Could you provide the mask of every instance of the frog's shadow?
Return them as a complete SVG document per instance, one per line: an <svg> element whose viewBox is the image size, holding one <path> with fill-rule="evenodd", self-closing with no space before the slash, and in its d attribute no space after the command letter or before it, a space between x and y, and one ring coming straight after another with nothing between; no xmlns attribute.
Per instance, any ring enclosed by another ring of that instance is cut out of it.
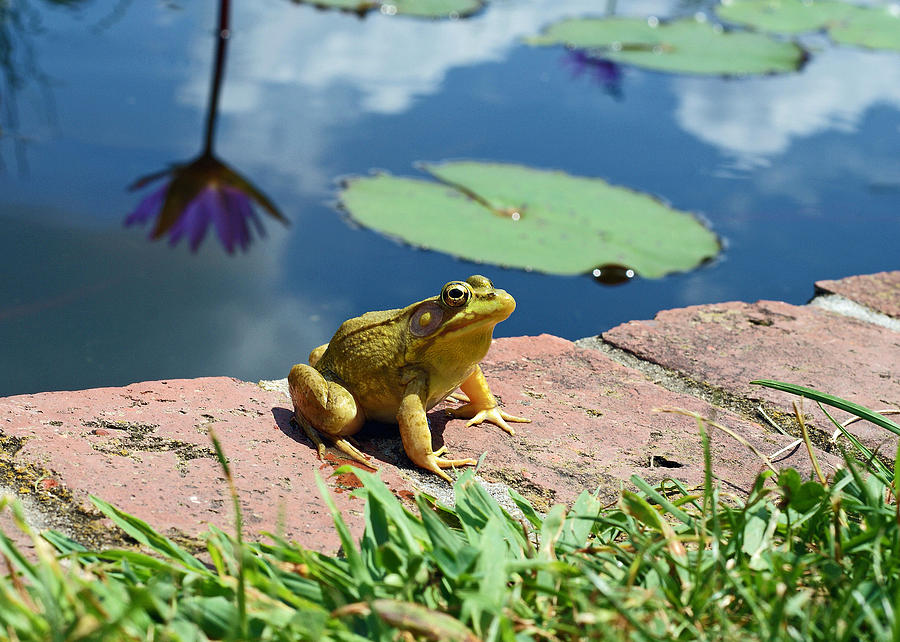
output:
<svg viewBox="0 0 900 642"><path fill-rule="evenodd" d="M416 467L407 456L403 447L398 428L396 424L371 421L366 421L361 430L354 437L363 453L378 461L396 466ZM276 424L283 434L298 444L310 449L315 453L316 447L303 430L293 419L293 410L282 407L273 407L271 411ZM435 451L444 445L443 433L449 420L454 418L443 410L432 410L428 415L429 426L432 434L432 446ZM348 459L346 455L333 446L328 439L323 437L327 452L334 454L342 460Z"/></svg>

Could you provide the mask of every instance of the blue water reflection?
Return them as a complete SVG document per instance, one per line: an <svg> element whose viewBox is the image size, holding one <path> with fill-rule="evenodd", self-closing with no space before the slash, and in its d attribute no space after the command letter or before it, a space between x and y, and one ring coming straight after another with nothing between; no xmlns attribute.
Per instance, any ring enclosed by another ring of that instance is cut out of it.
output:
<svg viewBox="0 0 900 642"><path fill-rule="evenodd" d="M434 23L374 15L364 20L277 1L235 4L234 29L221 107L217 150L272 198L293 225L271 226L269 237L235 258L209 242L198 253L145 242L145 232L122 229L121 220L136 204L124 187L149 170L195 154L206 107L215 9L212 3L187 3L177 9L157 3L133 3L118 16L108 2L93 1L68 10L32 0L43 29L26 35L41 73L16 91L19 124L0 138L0 267L0 394L119 384L146 379L225 374L249 379L278 377L331 334L342 319L366 310L399 306L435 293L445 281L481 272L518 298L518 311L495 332L500 336L547 332L571 338L595 334L629 319L651 317L658 309L729 299L777 298L800 304L810 297L814 280L898 268L900 177L900 55L831 47L825 42L801 74L745 80L677 77L623 68L617 98L585 76L573 78L563 49L530 49L519 41L558 17L590 13L597 2L497 2L472 20ZM514 162L592 176L658 195L679 209L699 212L728 243L721 259L690 274L605 288L590 279L554 277L470 264L441 254L417 251L348 224L331 208L336 177L382 168L397 174L415 174L414 161L468 158ZM661 1L627 3L633 13L665 15L679 6ZM17 161L15 145L22 147L27 168Z"/></svg>

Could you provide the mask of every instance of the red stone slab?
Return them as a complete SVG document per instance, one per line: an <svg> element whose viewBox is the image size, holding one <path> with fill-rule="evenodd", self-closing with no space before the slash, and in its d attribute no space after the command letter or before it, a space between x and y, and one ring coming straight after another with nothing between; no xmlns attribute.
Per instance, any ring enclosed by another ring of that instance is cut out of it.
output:
<svg viewBox="0 0 900 642"><path fill-rule="evenodd" d="M837 294L876 311L900 320L900 271L891 271L865 275L853 276L838 280L827 280L817 281L815 285L817 292Z"/></svg>
<svg viewBox="0 0 900 642"><path fill-rule="evenodd" d="M86 512L92 508L86 496L92 493L153 525L163 533L193 537L204 531L209 522L229 531L232 521L231 502L224 476L212 450L207 430L214 429L230 462L248 531L256 535L263 531L279 532L316 550L333 550L338 544L329 514L315 486L314 471L330 476L332 467L317 461L312 450L298 442L299 437L289 423L289 412L281 395L228 377L136 383L127 387L24 395L0 400L0 428L6 438L16 438L23 443L12 459L17 465L43 468ZM363 503L339 491L334 496L343 512L360 512Z"/></svg>
<svg viewBox="0 0 900 642"><path fill-rule="evenodd" d="M693 380L751 400L764 400L789 412L794 396L748 384L753 379L774 379L810 387L851 400L873 409L900 407L900 333L810 306L794 306L783 302L761 301L753 304L737 302L697 306L660 312L653 321L631 321L602 334L604 340L639 357L680 373ZM897 441L883 429L859 421L852 429L871 447L878 447L887 456L893 456ZM815 409L816 425L830 433L833 426ZM811 412L816 406L807 401L804 408ZM849 415L836 412L843 419Z"/></svg>
<svg viewBox="0 0 900 642"><path fill-rule="evenodd" d="M695 420L681 415L657 412L661 408L683 408L717 420L741 435L766 454L773 453L792 440L686 394L672 392L650 382L642 373L617 363L599 351L581 348L558 337L546 336L504 339L495 343L483 366L491 386L511 413L532 418L532 424L515 424L516 435L511 437L500 432L466 427L457 421L449 422L444 435L466 444L465 456L487 452L482 471L485 478L505 481L536 502L541 495L551 502L572 501L583 489L601 488L601 495L611 502L634 473L653 483L671 477L695 486L702 483L704 474L701 441ZM710 428L714 472L727 488L746 492L763 466L760 460L736 440ZM810 469L807 455L799 448L778 460L779 467L794 466L808 474ZM827 468L837 465L837 459L822 455Z"/></svg>
<svg viewBox="0 0 900 642"><path fill-rule="evenodd" d="M0 454L0 472L11 467L37 470L44 480L33 487L38 491L66 490L82 511L90 508L86 495L95 494L172 535L196 536L210 523L228 529L231 522L230 500L221 470L211 454L208 430L213 429L220 439L233 469L249 533L275 530L316 550L335 550L338 542L314 481L314 470L327 477L338 460L330 449L326 462L319 462L311 443L290 422L290 403L284 395L228 378L204 379L138 383L126 387L27 395L0 399L0 438L19 446ZM445 443L452 457L486 456L480 472L486 480L510 484L544 510L556 501L571 501L583 490L601 488L602 496L612 502L634 472L653 482L672 476L694 486L703 480L702 451L695 421L683 416L653 412L656 407L684 407L718 419L770 454L790 440L691 397L661 389L638 372L615 363L599 351L580 348L562 339L546 335L496 341L483 365L490 384L509 412L533 418L531 424L517 424L514 437L491 425L470 427L439 409L429 414L436 448ZM395 426L369 425L358 435L362 450L372 455L393 492L406 499L417 487L448 496L450 487L436 477L413 466L405 456ZM728 488L746 492L763 464L733 439L712 431L714 470ZM354 480L346 476L326 481L353 531L360 533L363 503L344 491ZM809 469L805 453L800 448L779 459L779 465ZM822 454L826 470L837 460Z"/></svg>

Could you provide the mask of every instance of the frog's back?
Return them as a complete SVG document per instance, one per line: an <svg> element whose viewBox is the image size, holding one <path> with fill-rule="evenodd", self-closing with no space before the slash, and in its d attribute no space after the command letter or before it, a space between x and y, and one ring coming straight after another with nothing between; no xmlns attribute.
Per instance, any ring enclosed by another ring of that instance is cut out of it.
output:
<svg viewBox="0 0 900 642"><path fill-rule="evenodd" d="M341 325L329 343L328 348L316 366L319 371L331 373L346 383L354 383L364 379L385 376L385 370L390 371L396 369L402 359L405 346L395 330L397 320L404 310L396 309L383 311L372 311L346 321Z"/></svg>

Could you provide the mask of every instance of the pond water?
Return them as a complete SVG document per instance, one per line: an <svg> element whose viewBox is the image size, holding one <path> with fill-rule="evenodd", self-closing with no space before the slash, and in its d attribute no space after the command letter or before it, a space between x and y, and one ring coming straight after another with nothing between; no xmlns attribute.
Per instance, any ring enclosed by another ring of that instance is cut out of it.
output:
<svg viewBox="0 0 900 642"><path fill-rule="evenodd" d="M125 190L137 178L196 156L201 147L213 53L215 2L12 1L0 26L11 53L0 91L0 395L125 384L139 380L224 375L250 380L281 377L313 347L328 340L341 321L364 311L397 307L434 294L447 281L482 273L517 297L518 310L496 329L495 337L547 333L575 339L672 307L729 300L781 299L801 305L811 297L814 280L900 268L900 54L833 46L820 36L803 41L815 54L797 74L741 79L678 76L625 67L613 87L589 69L578 68L563 48L532 48L521 41L562 16L598 13L598 1L498 0L471 19L433 22L374 14L363 19L279 0L235 2L216 142L218 155L265 191L290 221L289 227L266 217L267 237L230 256L211 234L196 254L184 243L148 242L148 228L122 226L143 195ZM470 263L441 253L417 250L350 224L333 206L338 178L380 168L398 175L418 175L415 162L460 158L510 162L592 176L658 196L676 208L698 213L726 242L720 258L692 272L608 287L587 276L561 277ZM670 16L710 10L707 3L658 1L619 3L619 14Z"/></svg>

